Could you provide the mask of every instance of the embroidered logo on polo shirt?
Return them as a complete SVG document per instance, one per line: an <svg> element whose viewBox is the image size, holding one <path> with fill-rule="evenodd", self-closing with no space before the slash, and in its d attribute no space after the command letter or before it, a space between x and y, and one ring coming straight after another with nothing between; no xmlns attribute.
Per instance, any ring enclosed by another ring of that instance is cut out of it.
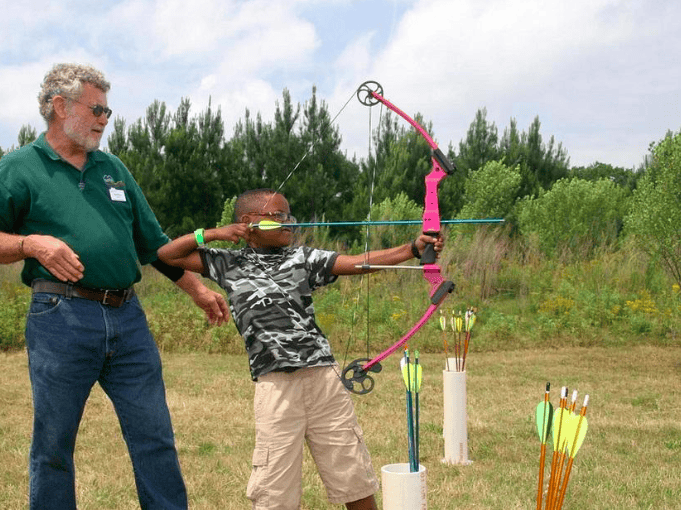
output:
<svg viewBox="0 0 681 510"><path fill-rule="evenodd" d="M112 177L109 175L105 175L103 178L106 185L111 188L125 188L125 183L122 181L114 181Z"/></svg>
<svg viewBox="0 0 681 510"><path fill-rule="evenodd" d="M110 199L115 202L126 202L125 190L125 183L122 181L114 181L110 175L105 175L103 178L105 183L109 189Z"/></svg>

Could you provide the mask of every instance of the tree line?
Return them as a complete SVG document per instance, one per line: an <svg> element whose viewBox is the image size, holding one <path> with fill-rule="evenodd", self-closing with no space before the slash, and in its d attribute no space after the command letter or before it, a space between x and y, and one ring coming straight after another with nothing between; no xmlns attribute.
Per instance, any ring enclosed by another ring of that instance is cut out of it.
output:
<svg viewBox="0 0 681 510"><path fill-rule="evenodd" d="M295 105L287 89L276 103L273 121L267 122L247 110L227 137L220 109L210 105L202 112L192 115L190 99L182 99L176 111L170 112L164 102L156 100L148 107L144 116L128 126L123 118L114 118L107 149L121 159L139 183L165 231L172 237L203 227L232 220L225 216L234 197L249 188L283 188L299 221L365 220L369 213L369 192L373 188L373 204L386 215L418 210L425 192L424 177L430 169L430 147L413 129L392 113L384 114L372 135L373 153L363 158L348 158L341 148L342 139L326 106L313 87L310 99ZM515 235L535 236L541 249L550 256L577 251L583 254L604 245L614 245L629 233L648 241L677 282L681 282L681 238L669 220L681 214L681 162L680 135L668 132L661 141L651 144L649 155L638 169L627 169L597 162L585 167L570 167L568 152L553 136L543 137L538 115L524 131L512 117L501 135L484 108L478 110L467 132L457 145L449 144L446 153L458 170L442 182L439 195L442 218L505 217ZM19 135L20 146L36 138L35 130L24 125ZM432 125L418 113L413 117L432 135ZM338 232L345 237L359 236L359 230ZM660 207L660 192L669 198ZM398 211L385 205L401 203ZM649 211L657 203L657 213ZM395 200L401 196L408 204Z"/></svg>

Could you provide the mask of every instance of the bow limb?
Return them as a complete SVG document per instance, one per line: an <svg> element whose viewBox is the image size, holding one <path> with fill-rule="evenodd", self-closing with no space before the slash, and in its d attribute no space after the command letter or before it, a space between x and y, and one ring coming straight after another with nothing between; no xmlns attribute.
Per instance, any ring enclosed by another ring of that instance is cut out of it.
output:
<svg viewBox="0 0 681 510"><path fill-rule="evenodd" d="M353 393L362 394L370 393L374 386L374 382L369 372L379 373L382 369L380 362L387 358L405 344L424 326L437 310L442 302L448 294L452 292L454 288L454 283L450 281L445 281L439 274L439 267L437 267L437 278L442 281L435 286L431 298L431 303L424 314L412 328L398 341L372 359L364 358L353 361L342 372L341 379L346 388ZM425 266L424 271L429 270Z"/></svg>
<svg viewBox="0 0 681 510"><path fill-rule="evenodd" d="M422 328L438 308L440 303L435 304L430 304L424 314L414 326L400 340L378 355L366 363L362 368L366 371L371 369L375 365L379 363L395 352L401 347L408 342L411 337ZM444 299L444 295L443 295L441 300Z"/></svg>

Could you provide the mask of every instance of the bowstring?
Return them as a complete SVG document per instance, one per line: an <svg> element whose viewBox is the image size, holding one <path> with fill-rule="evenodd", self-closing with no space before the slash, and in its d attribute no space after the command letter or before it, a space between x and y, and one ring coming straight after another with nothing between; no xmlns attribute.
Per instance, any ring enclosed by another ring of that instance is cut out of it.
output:
<svg viewBox="0 0 681 510"><path fill-rule="evenodd" d="M374 162L371 174L369 201L369 209L367 217L368 224L365 229L365 264L369 266L370 234L370 228L369 224L372 219L372 212L376 175L378 164L378 150L374 155ZM367 275L366 282L366 309L365 313L366 321L366 347L367 359L370 355L370 275ZM373 139L372 108L369 108L369 138L368 143L370 156L373 151ZM381 104L379 111L379 115L377 133L377 139L380 143L382 112L383 104Z"/></svg>
<svg viewBox="0 0 681 510"><path fill-rule="evenodd" d="M346 343L346 348L343 363L343 369L345 368L350 347L350 341L354 336L354 325L356 321L359 298L359 294L362 288L362 281L369 275L362 274L358 293L353 310L350 337ZM316 146L317 141L314 138L310 146L302 157L277 188L275 193L279 193L286 183ZM371 211L373 204L373 197L377 163L377 156L374 161L371 177L370 186L368 220L371 221ZM369 342L369 277L366 278L367 284L366 313L366 344L367 358L369 358L370 351ZM334 123L356 94L358 89L355 89L348 99L330 122L331 126ZM365 262L368 266L369 258L369 242L370 230L367 223L365 234ZM369 156L371 155L372 149L372 132L373 126L371 112L371 108L369 108ZM383 105L381 104L379 119L378 135L380 141L380 134L382 113ZM269 197L262 209L265 210L274 194ZM338 377L342 380L341 375L337 373Z"/></svg>
<svg viewBox="0 0 681 510"><path fill-rule="evenodd" d="M307 157L314 149L317 143L317 140L313 139L311 144L303 156L289 173L276 190L277 194L280 192L284 185L303 162ZM331 120L329 124L332 126L337 119L347 106L356 94L356 90L355 89L348 99L335 116Z"/></svg>
<svg viewBox="0 0 681 510"><path fill-rule="evenodd" d="M356 320L360 293L366 280L365 318L366 322L365 331L366 336L365 340L366 358L370 359L370 275L362 273L358 292L353 311L350 336L346 345L343 362L343 368L346 366L352 338L354 338L354 327ZM369 207L367 215L367 224L365 227L365 240L364 261L365 265L369 266L370 236L370 225L372 216L373 200L378 162L378 152L374 156L374 163L370 171L370 180ZM368 153L370 162L373 149L373 125L372 108L369 108L368 122L369 126ZM377 132L377 138L380 142L380 136L382 121L383 104L381 104L379 111L379 118Z"/></svg>
<svg viewBox="0 0 681 510"><path fill-rule="evenodd" d="M278 194L289 179L314 149L317 143L317 140L313 138L312 142L307 150L302 157L296 164L293 168L281 183L276 189L276 193ZM331 119L330 123L331 127L337 119L347 106L353 98L357 91L353 91L353 92L345 103L332 119ZM268 199L263 206L261 210L265 210L274 195L273 193Z"/></svg>

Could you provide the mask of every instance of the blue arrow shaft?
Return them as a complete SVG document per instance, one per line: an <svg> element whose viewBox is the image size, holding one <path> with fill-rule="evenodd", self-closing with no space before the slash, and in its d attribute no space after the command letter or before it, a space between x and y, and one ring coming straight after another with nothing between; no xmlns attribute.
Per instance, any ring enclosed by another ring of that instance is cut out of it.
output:
<svg viewBox="0 0 681 510"><path fill-rule="evenodd" d="M303 222L287 225L291 227L328 227L333 226L337 227L356 226L369 226L392 225L418 225L422 224L422 220L379 220L377 221L350 221L328 222ZM441 220L440 224L473 224L502 223L506 220L502 218L491 218L487 219L457 219Z"/></svg>

